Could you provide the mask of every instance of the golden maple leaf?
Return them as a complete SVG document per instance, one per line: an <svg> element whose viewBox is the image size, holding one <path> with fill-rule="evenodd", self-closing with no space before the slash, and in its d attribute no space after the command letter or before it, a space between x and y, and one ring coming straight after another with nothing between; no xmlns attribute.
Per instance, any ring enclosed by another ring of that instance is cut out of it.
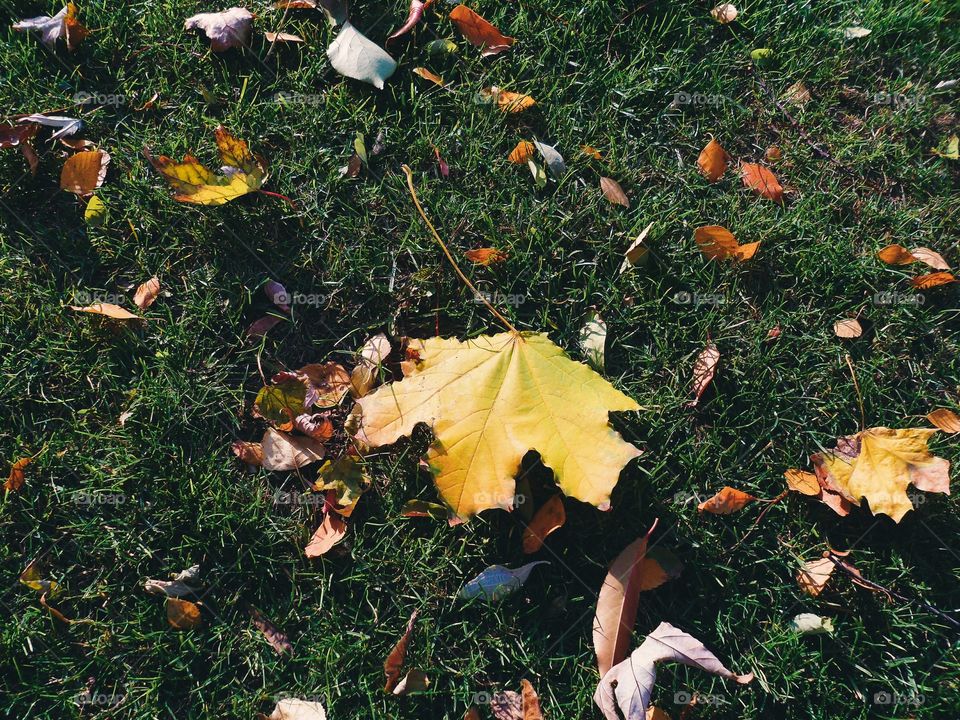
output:
<svg viewBox="0 0 960 720"><path fill-rule="evenodd" d="M913 506L906 490L911 483L918 490L949 494L949 461L931 454L927 446L928 439L937 430L928 428L891 429L884 427L874 427L852 436L838 439L837 448L811 457L818 471L825 474L825 479L850 502L859 505L862 497L868 501L871 512L886 514L898 523Z"/></svg>
<svg viewBox="0 0 960 720"><path fill-rule="evenodd" d="M421 360L405 378L358 400L362 411L361 439L372 447L390 444L411 433L418 422L431 425L435 438L426 455L442 497L459 516L466 518L486 508L512 508L515 489L515 476L525 453L536 449L545 465L554 470L559 487L568 495L598 506L608 505L611 492L625 463L641 453L609 426L609 411L640 410L640 406L582 363L572 360L544 334L507 332L468 340L436 338L411 343Z"/></svg>
<svg viewBox="0 0 960 720"><path fill-rule="evenodd" d="M217 175L204 166L194 156L187 154L180 162L163 155L152 157L145 148L145 155L154 167L170 184L177 193L173 198L178 201L206 205L221 205L245 194L259 190L268 177L266 161L260 156L252 154L246 143L230 134L222 125L215 129L216 141L225 174Z"/></svg>

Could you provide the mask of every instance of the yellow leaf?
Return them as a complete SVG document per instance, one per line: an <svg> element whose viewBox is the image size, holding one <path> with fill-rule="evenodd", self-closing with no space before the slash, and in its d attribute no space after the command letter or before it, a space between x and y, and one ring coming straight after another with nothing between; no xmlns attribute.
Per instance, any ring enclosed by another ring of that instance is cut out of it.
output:
<svg viewBox="0 0 960 720"><path fill-rule="evenodd" d="M709 182L717 182L722 176L728 168L730 161L729 156L720 144L716 139L711 139L709 143L705 146L698 157L697 163L701 173L706 177Z"/></svg>
<svg viewBox="0 0 960 720"><path fill-rule="evenodd" d="M812 496L816 496L820 494L821 488L817 480L816 475L807 471L803 471L798 469L789 469L784 472L784 476L790 489L805 495Z"/></svg>
<svg viewBox="0 0 960 720"><path fill-rule="evenodd" d="M502 333L466 341L438 338L410 342L421 360L407 377L358 400L363 415L360 439L373 447L388 445L409 434L419 422L431 425L435 439L426 455L442 497L459 516L466 518L486 508L512 508L515 491L514 477L527 450L537 450L546 466L553 468L562 492L597 506L607 506L623 465L641 453L609 426L609 411L640 410L640 406L583 364L571 360L543 333Z"/></svg>
<svg viewBox="0 0 960 720"><path fill-rule="evenodd" d="M178 201L206 205L221 205L245 194L259 190L268 177L266 162L262 157L252 154L245 143L232 135L221 125L214 132L223 165L230 169L229 175L217 175L205 167L194 157L188 154L179 162L162 155L153 158L145 149L145 155L154 167L170 184L177 193L173 198Z"/></svg>
<svg viewBox="0 0 960 720"><path fill-rule="evenodd" d="M910 484L923 491L949 493L949 462L930 453L927 446L928 439L937 430L928 428L891 429L884 427L877 427L838 440L836 449L814 456L814 463L826 473L828 478L850 503L859 504L862 497L868 501L872 514L884 513L898 523L913 506L906 490Z"/></svg>

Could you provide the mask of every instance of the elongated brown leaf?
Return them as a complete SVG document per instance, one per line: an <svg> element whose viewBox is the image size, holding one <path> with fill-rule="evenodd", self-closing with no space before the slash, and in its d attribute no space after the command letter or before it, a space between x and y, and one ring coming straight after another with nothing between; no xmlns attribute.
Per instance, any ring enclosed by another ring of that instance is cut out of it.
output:
<svg viewBox="0 0 960 720"><path fill-rule="evenodd" d="M422 20L425 10L432 4L434 0L426 0L426 2L419 0L411 0L407 18L402 26L390 35L386 40L385 45L389 45L402 37L408 33Z"/></svg>
<svg viewBox="0 0 960 720"><path fill-rule="evenodd" d="M293 655L293 647L286 635L277 628L272 621L261 613L255 607L250 607L249 610L253 624L264 636L273 649L280 655L287 653Z"/></svg>
<svg viewBox="0 0 960 720"><path fill-rule="evenodd" d="M763 197L778 202L782 201L783 189L776 177L770 170L760 165L752 163L741 163L742 179L745 186Z"/></svg>
<svg viewBox="0 0 960 720"><path fill-rule="evenodd" d="M617 204L629 208L631 203L619 183L611 178L607 177L600 177L600 186L606 199L613 204Z"/></svg>
<svg viewBox="0 0 960 720"><path fill-rule="evenodd" d="M384 691L390 693L394 690L401 678L402 668L413 631L415 621L418 615L418 611L414 610L409 619L404 633L395 645L384 662L384 672L386 679Z"/></svg>
<svg viewBox="0 0 960 720"><path fill-rule="evenodd" d="M522 720L543 720L543 715L540 706L539 698L531 683L526 679L521 679Z"/></svg>
<svg viewBox="0 0 960 720"><path fill-rule="evenodd" d="M719 351L714 343L710 342L701 352L698 356L693 369L693 400L689 403L690 407L695 407L699 402L702 396L713 380L720 357Z"/></svg>
<svg viewBox="0 0 960 720"><path fill-rule="evenodd" d="M20 490L25 481L25 468L33 461L33 457L25 457L19 459L12 464L8 477L3 486L4 490L10 492L16 492Z"/></svg>
<svg viewBox="0 0 960 720"><path fill-rule="evenodd" d="M916 277L911 280L911 284L914 288L921 289L926 289L952 283L957 282L957 278L950 273L941 271Z"/></svg>
<svg viewBox="0 0 960 720"><path fill-rule="evenodd" d="M927 419L938 428L945 433L952 434L960 433L960 417L954 412L945 408L938 408L927 414Z"/></svg>
<svg viewBox="0 0 960 720"><path fill-rule="evenodd" d="M732 487L726 486L713 496L707 500L698 505L698 511L721 515L731 514L741 509L756 498L749 494Z"/></svg>
<svg viewBox="0 0 960 720"><path fill-rule="evenodd" d="M657 524L656 520L647 533L626 547L611 564L599 594L593 628L593 641L601 677L626 656L637 614L642 576L642 564L650 537Z"/></svg>

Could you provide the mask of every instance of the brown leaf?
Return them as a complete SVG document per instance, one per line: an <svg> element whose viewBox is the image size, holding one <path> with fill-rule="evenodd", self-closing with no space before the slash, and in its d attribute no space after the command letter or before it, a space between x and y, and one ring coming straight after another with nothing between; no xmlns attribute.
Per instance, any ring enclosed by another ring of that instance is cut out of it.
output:
<svg viewBox="0 0 960 720"><path fill-rule="evenodd" d="M263 462L263 449L261 443L241 441L235 441L231 446L232 451L241 461L247 464L259 467Z"/></svg>
<svg viewBox="0 0 960 720"><path fill-rule="evenodd" d="M253 322L246 330L246 335L252 338L265 336L269 330L283 321L283 318L275 315L266 315Z"/></svg>
<svg viewBox="0 0 960 720"><path fill-rule="evenodd" d="M70 309L79 312L101 315L112 319L123 320L146 320L114 304L106 303L96 303L88 306L69 306Z"/></svg>
<svg viewBox="0 0 960 720"><path fill-rule="evenodd" d="M166 606L167 618L170 626L177 630L186 630L196 628L201 622L201 616L200 607L195 603L185 600L168 596L166 599Z"/></svg>
<svg viewBox="0 0 960 720"><path fill-rule="evenodd" d="M697 162L700 171L706 178L710 182L717 182L721 178L728 168L730 161L730 157L716 139L711 139L709 143L705 146L699 155Z"/></svg>
<svg viewBox="0 0 960 720"><path fill-rule="evenodd" d="M936 270L950 270L950 266L940 254L926 247L918 247L912 249L910 252L916 260L923 263Z"/></svg>
<svg viewBox="0 0 960 720"><path fill-rule="evenodd" d="M496 248L486 247L469 250L463 253L465 258L478 265L487 266L507 260L508 255L504 252Z"/></svg>
<svg viewBox="0 0 960 720"><path fill-rule="evenodd" d="M466 6L461 4L454 8L450 13L449 18L472 45L482 48L482 56L489 56L504 52L515 42L515 38L505 36L494 26Z"/></svg>
<svg viewBox="0 0 960 720"><path fill-rule="evenodd" d="M948 409L944 408L937 408L929 413L926 418L934 425L942 431L949 434L953 434L960 433L960 416Z"/></svg>
<svg viewBox="0 0 960 720"><path fill-rule="evenodd" d="M593 641L601 677L612 667L621 661L626 655L636 618L639 601L642 561L645 556L649 539L656 526L656 520L648 532L626 547L611 564L598 597L593 627Z"/></svg>
<svg viewBox="0 0 960 720"><path fill-rule="evenodd" d="M694 399L689 403L690 407L695 407L699 402L703 394L712 381L714 377L720 354L715 344L711 342L701 352L698 356L693 369L693 387Z"/></svg>
<svg viewBox="0 0 960 720"><path fill-rule="evenodd" d="M4 484L4 490L8 492L16 492L20 490L25 481L25 468L33 461L33 457L27 457L19 459L12 464L8 478Z"/></svg>
<svg viewBox="0 0 960 720"><path fill-rule="evenodd" d="M318 398L313 404L322 408L338 406L349 391L351 382L350 375L340 364L331 361L326 363L312 363L299 369L298 373L306 377L312 389L316 390Z"/></svg>
<svg viewBox="0 0 960 720"><path fill-rule="evenodd" d="M738 511L757 498L749 494L732 487L726 486L713 496L698 505L698 512L707 512L712 514L725 515Z"/></svg>
<svg viewBox="0 0 960 720"><path fill-rule="evenodd" d="M392 691L393 695L400 696L406 695L412 692L421 692L427 690L430 684L429 678L424 671L412 667L396 685Z"/></svg>
<svg viewBox="0 0 960 720"><path fill-rule="evenodd" d="M797 469L789 469L783 473L789 488L792 490L808 496L818 496L821 492L821 488L819 483L815 474L810 472Z"/></svg>
<svg viewBox="0 0 960 720"><path fill-rule="evenodd" d="M951 283L957 282L957 279L950 272L936 272L916 277L911 280L911 284L914 288L921 289L927 289Z"/></svg>
<svg viewBox="0 0 960 720"><path fill-rule="evenodd" d="M783 96L783 100L802 107L811 100L811 95L808 88L803 81L798 81L785 90Z"/></svg>
<svg viewBox="0 0 960 720"><path fill-rule="evenodd" d="M739 13L734 4L730 3L725 3L715 6L710 12L711 16L719 23L724 25L733 22L737 17Z"/></svg>
<svg viewBox="0 0 960 720"><path fill-rule="evenodd" d="M60 186L62 190L68 191L83 197L87 197L103 184L110 159L109 154L99 150L79 152L68 158L62 169L60 180Z"/></svg>
<svg viewBox="0 0 960 720"><path fill-rule="evenodd" d="M782 157L782 152L780 148L776 146L771 146L766 149L765 154L765 159L769 162L775 162L779 161Z"/></svg>
<svg viewBox="0 0 960 720"><path fill-rule="evenodd" d="M0 150L18 147L28 163L32 175L36 175L39 161L31 142L41 127L39 123L23 123L13 126L0 128Z"/></svg>
<svg viewBox="0 0 960 720"><path fill-rule="evenodd" d="M312 438L295 436L280 432L272 428L267 428L262 439L263 460L262 465L266 470L277 471L293 470L323 459L325 451L323 444Z"/></svg>
<svg viewBox="0 0 960 720"><path fill-rule="evenodd" d="M729 230L721 226L713 225L700 227L695 230L694 239L702 253L710 259L722 260L731 258L740 261L750 260L755 254L760 245L760 241L741 245Z"/></svg>
<svg viewBox="0 0 960 720"><path fill-rule="evenodd" d="M883 262L887 264L902 265L909 264L918 260L911 252L904 247L897 244L890 244L877 253L878 258Z"/></svg>
<svg viewBox="0 0 960 720"><path fill-rule="evenodd" d="M403 665L412 635L415 621L418 615L418 611L414 610L409 619L404 633L395 645L384 662L384 672L386 680L384 691L388 693L393 691L400 679Z"/></svg>
<svg viewBox="0 0 960 720"><path fill-rule="evenodd" d="M145 310L151 306L159 295L160 287L160 283L158 278L155 276L138 286L133 299L134 304L141 310Z"/></svg>
<svg viewBox="0 0 960 720"><path fill-rule="evenodd" d="M346 533L347 525L341 516L334 512L327 512L322 523L314 533L305 549L305 557L312 558L322 556L343 539Z"/></svg>
<svg viewBox="0 0 960 720"><path fill-rule="evenodd" d="M510 690L506 690L493 695L490 701L490 711L496 720L523 720L522 709L522 696L517 692Z"/></svg>
<svg viewBox="0 0 960 720"><path fill-rule="evenodd" d="M408 33L420 22L426 9L432 4L433 0L427 0L425 3L420 0L410 0L410 5L407 18L403 25L389 36L385 42L387 46Z"/></svg>
<svg viewBox="0 0 960 720"><path fill-rule="evenodd" d="M856 318L846 318L835 322L833 328L834 334L838 337L848 339L857 338L861 336L863 332L862 327Z"/></svg>
<svg viewBox="0 0 960 720"><path fill-rule="evenodd" d="M294 34L282 32L272 32L268 31L264 33L265 38L268 42L275 43L273 42L304 44L306 41L301 37Z"/></svg>
<svg viewBox="0 0 960 720"><path fill-rule="evenodd" d="M778 202L782 201L783 189L776 177L771 171L760 165L752 163L742 163L741 168L743 184L763 197Z"/></svg>
<svg viewBox="0 0 960 720"><path fill-rule="evenodd" d="M49 605L47 601L47 594L45 591L39 599L40 605L44 607L53 617L65 624L70 625L74 621L67 617L57 609Z"/></svg>
<svg viewBox="0 0 960 720"><path fill-rule="evenodd" d="M822 592L835 568L834 564L828 557L806 562L798 572L797 577L798 582L802 590L809 595L816 597Z"/></svg>
<svg viewBox="0 0 960 720"><path fill-rule="evenodd" d="M630 202L619 183L608 177L600 177L600 186L605 197L613 204L618 204L628 208L630 207Z"/></svg>
<svg viewBox="0 0 960 720"><path fill-rule="evenodd" d="M540 707L539 698L531 683L526 679L521 679L522 720L543 720L543 715Z"/></svg>
<svg viewBox="0 0 960 720"><path fill-rule="evenodd" d="M511 152L507 158L512 164L524 165L532 158L535 152L535 147L533 143L522 139Z"/></svg>
<svg viewBox="0 0 960 720"><path fill-rule="evenodd" d="M522 545L524 554L531 554L540 550L547 536L564 525L566 518L562 495L558 493L549 498L537 511L529 524L523 531Z"/></svg>
<svg viewBox="0 0 960 720"><path fill-rule="evenodd" d="M270 619L266 617L255 608L251 606L249 610L253 624L264 636L270 645L281 657L285 653L292 655L294 650L286 635L275 626Z"/></svg>

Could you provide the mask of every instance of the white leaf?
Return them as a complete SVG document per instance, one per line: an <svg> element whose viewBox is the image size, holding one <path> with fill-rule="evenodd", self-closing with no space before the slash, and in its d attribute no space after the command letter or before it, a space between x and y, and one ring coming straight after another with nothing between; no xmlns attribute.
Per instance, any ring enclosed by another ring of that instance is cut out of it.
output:
<svg viewBox="0 0 960 720"><path fill-rule="evenodd" d="M791 622L792 629L801 634L831 634L834 630L833 624L831 618L826 618L810 613L801 613L794 617Z"/></svg>
<svg viewBox="0 0 960 720"><path fill-rule="evenodd" d="M222 52L231 48L249 45L252 27L253 16L247 9L235 7L222 12L202 13L192 16L185 21L185 30L201 29L211 41L211 49L216 52Z"/></svg>
<svg viewBox="0 0 960 720"><path fill-rule="evenodd" d="M69 8L65 7L54 16L40 16L23 20L13 25L13 29L19 31L35 30L40 32L43 44L50 50L55 50L57 41L63 34L65 30L64 22Z"/></svg>
<svg viewBox="0 0 960 720"><path fill-rule="evenodd" d="M271 715L267 716L267 720L326 720L326 714L322 705L317 702L312 702L295 698L286 698L279 701Z"/></svg>
<svg viewBox="0 0 960 720"><path fill-rule="evenodd" d="M555 179L560 179L567 170L564 159L558 151L553 147L535 140L534 145L541 154L550 173Z"/></svg>
<svg viewBox="0 0 960 720"><path fill-rule="evenodd" d="M293 470L324 458L324 447L321 442L312 438L289 435L269 427L264 434L262 441L263 457L262 467L271 471Z"/></svg>
<svg viewBox="0 0 960 720"><path fill-rule="evenodd" d="M388 53L357 31L348 20L327 51L331 64L339 73L347 77L370 83L379 89L383 88L385 80L393 74L397 66L396 62Z"/></svg>
<svg viewBox="0 0 960 720"><path fill-rule="evenodd" d="M468 599L482 597L491 602L499 600L520 588L527 580L533 568L540 564L550 564L546 561L535 561L515 569L511 569L500 565L494 565L487 568L476 577L463 586L459 594L461 598Z"/></svg>
<svg viewBox="0 0 960 720"><path fill-rule="evenodd" d="M580 347L588 363L596 370L602 371L604 366L604 357L607 326L596 310L591 309L586 316L584 324L580 332Z"/></svg>
<svg viewBox="0 0 960 720"><path fill-rule="evenodd" d="M51 135L51 140L55 140L63 136L69 136L74 134L80 130L83 126L83 122L78 119L62 116L37 114L33 114L25 117L19 118L17 122L24 123L35 123L50 127L58 128L58 130Z"/></svg>
<svg viewBox="0 0 960 720"><path fill-rule="evenodd" d="M844 29L844 36L847 40L865 37L871 34L872 30L858 26L852 26Z"/></svg>

